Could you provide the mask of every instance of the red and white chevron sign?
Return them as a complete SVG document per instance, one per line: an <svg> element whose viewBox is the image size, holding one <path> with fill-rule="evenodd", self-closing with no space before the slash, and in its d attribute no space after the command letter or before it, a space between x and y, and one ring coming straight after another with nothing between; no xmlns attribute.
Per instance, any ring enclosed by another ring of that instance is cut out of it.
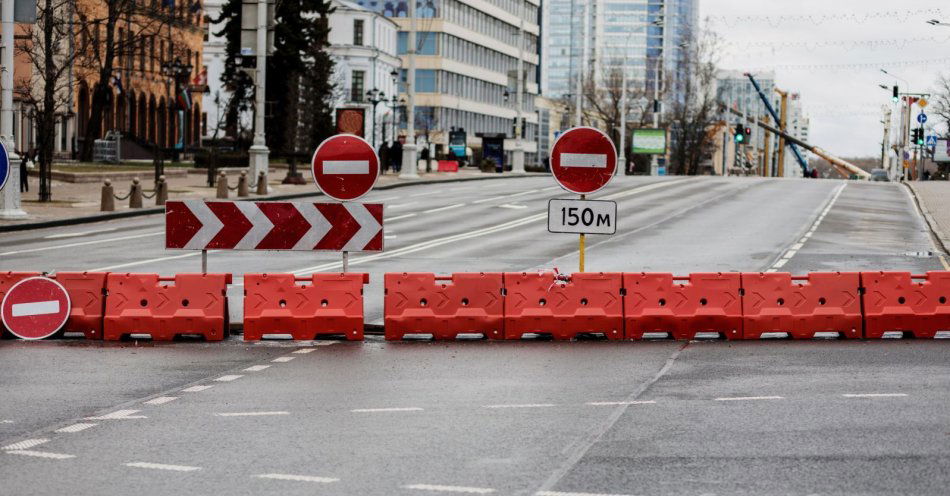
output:
<svg viewBox="0 0 950 496"><path fill-rule="evenodd" d="M383 204L288 202L270 202L185 200L166 202L166 248L193 250L217 249L236 250L286 250L307 251L320 250L343 251L383 251Z"/></svg>

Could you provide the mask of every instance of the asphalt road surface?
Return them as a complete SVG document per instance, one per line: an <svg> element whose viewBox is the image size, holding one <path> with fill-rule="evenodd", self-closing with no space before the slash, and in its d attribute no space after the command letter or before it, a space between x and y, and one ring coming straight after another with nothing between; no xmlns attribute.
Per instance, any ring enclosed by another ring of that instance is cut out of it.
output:
<svg viewBox="0 0 950 496"><path fill-rule="evenodd" d="M386 342L371 336L365 343L268 341L248 344L235 337L222 343L102 343L68 340L0 343L0 494L313 494L730 495L947 494L950 479L950 352L946 340L698 342ZM588 270L689 272L720 271L945 270L912 199L901 185L884 183L717 178L620 178L592 198L618 201L620 223L616 236L589 237ZM577 268L577 236L546 232L546 200L567 197L547 176L516 179L417 186L373 193L366 199L386 202L386 252L351 256L351 270L369 272L372 281L366 290L367 321L382 323L382 273L400 271L450 272ZM173 273L200 271L198 253L164 251L161 216L3 235L0 239L0 270L98 270ZM250 272L339 271L339 254L218 252L209 254L209 271ZM232 303L240 303L241 286L234 287Z"/></svg>

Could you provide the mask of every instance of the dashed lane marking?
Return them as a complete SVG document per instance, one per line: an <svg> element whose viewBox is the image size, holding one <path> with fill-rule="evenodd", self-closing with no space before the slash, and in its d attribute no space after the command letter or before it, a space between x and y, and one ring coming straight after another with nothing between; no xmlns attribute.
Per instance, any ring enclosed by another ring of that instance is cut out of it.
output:
<svg viewBox="0 0 950 496"><path fill-rule="evenodd" d="M54 432L61 433L74 433L79 432L98 425L97 423L78 423L58 429Z"/></svg>
<svg viewBox="0 0 950 496"><path fill-rule="evenodd" d="M75 455L65 454L59 453L45 452L29 450L9 450L11 451L4 451L9 454L28 456L43 458L54 459L66 459L75 458Z"/></svg>
<svg viewBox="0 0 950 496"><path fill-rule="evenodd" d="M0 256L6 256L24 253L30 253L83 246L135 239L165 235L165 231L159 231L135 235L88 241L65 244L61 245L31 248L0 253Z"/></svg>
<svg viewBox="0 0 950 496"><path fill-rule="evenodd" d="M114 420L137 419L144 419L148 417L139 415L133 415L141 410L119 410L102 416L92 417L87 417L86 420Z"/></svg>
<svg viewBox="0 0 950 496"><path fill-rule="evenodd" d="M196 251L194 252L187 253L180 255L168 256L149 259L109 266L91 269L88 271L93 272L113 271L117 269L150 264L155 263L193 257L200 255L202 251ZM206 253L215 253L217 250L210 250Z"/></svg>
<svg viewBox="0 0 950 496"><path fill-rule="evenodd" d="M780 396L753 396L751 397L725 397L715 398L715 401L745 401L768 400L774 400L785 399Z"/></svg>
<svg viewBox="0 0 950 496"><path fill-rule="evenodd" d="M273 359L272 362L277 363L283 363L288 362L296 358L297 357L289 356L284 356Z"/></svg>
<svg viewBox="0 0 950 496"><path fill-rule="evenodd" d="M202 470L201 468L192 466L176 465L164 464L145 462L132 462L124 464L125 466L137 468L141 468L172 471L187 472Z"/></svg>
<svg viewBox="0 0 950 496"><path fill-rule="evenodd" d="M950 262L942 255L938 257L944 267L947 271L950 271Z"/></svg>
<svg viewBox="0 0 950 496"><path fill-rule="evenodd" d="M809 240L828 214L835 204L838 199L841 195L848 183L843 183L836 191L831 199L817 218L810 227L808 232L796 243L789 247L782 257L782 258L776 261L767 272L776 272L772 269L779 269L785 266L789 260L795 256L803 247L805 243Z"/></svg>
<svg viewBox="0 0 950 496"><path fill-rule="evenodd" d="M526 209L528 205L520 204L503 204L498 206L500 208L510 209L517 210Z"/></svg>
<svg viewBox="0 0 950 496"><path fill-rule="evenodd" d="M852 394L843 394L842 396L846 398L876 398L899 397L907 397L908 395L904 393L854 393Z"/></svg>
<svg viewBox="0 0 950 496"><path fill-rule="evenodd" d="M535 496L629 496L627 495L618 494L610 493L597 493L575 492L544 491L535 492Z"/></svg>
<svg viewBox="0 0 950 496"><path fill-rule="evenodd" d="M144 404L153 405L160 405L174 401L178 399L178 397L162 396L164 397L158 397L144 402Z"/></svg>
<svg viewBox="0 0 950 496"><path fill-rule="evenodd" d="M42 237L45 239L62 239L66 238L79 237L88 235L105 233L114 231L118 229L116 226L111 228L97 230L68 233L54 234Z"/></svg>
<svg viewBox="0 0 950 496"><path fill-rule="evenodd" d="M599 402L589 402L585 405L596 406L610 406L633 405L652 404L656 404L656 401L652 400L645 400L641 401L621 401Z"/></svg>
<svg viewBox="0 0 950 496"><path fill-rule="evenodd" d="M192 386L184 389L181 391L186 392L199 392L204 391L213 387L212 385L195 385L197 386Z"/></svg>
<svg viewBox="0 0 950 496"><path fill-rule="evenodd" d="M495 490L490 488L443 485L421 484L411 484L411 485L402 486L407 489L441 492L463 493L472 494L490 494L495 492Z"/></svg>
<svg viewBox="0 0 950 496"><path fill-rule="evenodd" d="M0 449L5 450L25 450L45 443L49 441L49 439L43 438L36 439L29 439L8 445Z"/></svg>
<svg viewBox="0 0 950 496"><path fill-rule="evenodd" d="M533 189L516 193L501 195L493 197L476 200L471 203L475 204L479 204L493 201L503 199L517 197L532 194L541 191L540 189Z"/></svg>
<svg viewBox="0 0 950 496"><path fill-rule="evenodd" d="M253 476L257 478L293 481L326 483L332 483L340 481L336 478L313 476L284 474L273 473L269 474L261 474Z"/></svg>
<svg viewBox="0 0 950 496"><path fill-rule="evenodd" d="M406 214L390 218L386 218L385 221L387 223L391 223L391 222L414 217L418 214L414 213L409 213L407 214Z"/></svg>
<svg viewBox="0 0 950 496"><path fill-rule="evenodd" d="M466 203L459 203L455 204L441 207L424 210L423 213L434 213L458 208L462 207L466 205Z"/></svg>
<svg viewBox="0 0 950 496"><path fill-rule="evenodd" d="M264 370L270 367L270 365L256 365L243 369L243 371L250 372L255 372Z"/></svg>
<svg viewBox="0 0 950 496"><path fill-rule="evenodd" d="M400 412L419 411L423 411L423 408L415 407L393 407L389 408L366 408L349 410L353 413L365 413L388 412Z"/></svg>
<svg viewBox="0 0 950 496"><path fill-rule="evenodd" d="M263 411L261 412L233 412L215 413L215 416L228 417L234 417L257 416L268 416L289 415L289 412L285 411Z"/></svg>
<svg viewBox="0 0 950 496"><path fill-rule="evenodd" d="M0 420L0 424L11 424L15 422L13 420L3 419L5 420Z"/></svg>
<svg viewBox="0 0 950 496"><path fill-rule="evenodd" d="M412 202L408 202L400 204L391 205L387 205L387 208L392 210L397 209L408 207L416 204L419 203L414 201ZM391 220L393 219L388 219Z"/></svg>
<svg viewBox="0 0 950 496"><path fill-rule="evenodd" d="M291 353L298 354L307 354L316 351L312 348L303 348L297 350Z"/></svg>
<svg viewBox="0 0 950 496"><path fill-rule="evenodd" d="M242 375L225 375L215 379L215 381L220 382L230 382L240 378L244 376Z"/></svg>
<svg viewBox="0 0 950 496"><path fill-rule="evenodd" d="M554 407L554 404L499 404L495 405L484 405L483 408L493 409L516 408L537 408Z"/></svg>

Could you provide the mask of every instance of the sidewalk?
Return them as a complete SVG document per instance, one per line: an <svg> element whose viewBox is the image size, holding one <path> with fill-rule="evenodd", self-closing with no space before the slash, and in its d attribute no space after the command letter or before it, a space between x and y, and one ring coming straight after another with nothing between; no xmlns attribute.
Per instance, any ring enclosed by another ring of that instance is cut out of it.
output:
<svg viewBox="0 0 950 496"><path fill-rule="evenodd" d="M42 203L38 201L38 178L30 177L29 192L22 195L22 207L30 216L25 220L0 220L0 227L6 226L60 221L114 213L128 215L131 211L128 200L116 201L116 212L100 212L102 182L72 183L52 180L52 202ZM429 182L442 182L509 177L524 177L507 174L483 173L476 170L461 170L457 172L420 173L418 180L402 180L395 174L382 174L377 181L374 189L387 189L404 185ZM169 200L177 200L202 198L211 200L216 199L216 188L206 186L207 173L203 172L168 177L169 191ZM251 188L251 196L245 199L266 199L291 195L316 194L320 192L313 182L307 167L299 168L306 181L304 185L280 184L287 172L286 167L274 167L269 170L268 181L271 192L266 196L256 196ZM154 186L152 169L141 169L139 176L146 195L152 195ZM122 197L129 193L131 179L112 180L115 195ZM228 181L231 188L237 187L239 172L228 172ZM144 210L155 210L154 199L144 199ZM231 191L229 199L236 199L236 191Z"/></svg>
<svg viewBox="0 0 950 496"><path fill-rule="evenodd" d="M916 181L907 183L916 196L926 219L943 245L944 248L950 250L950 181Z"/></svg>

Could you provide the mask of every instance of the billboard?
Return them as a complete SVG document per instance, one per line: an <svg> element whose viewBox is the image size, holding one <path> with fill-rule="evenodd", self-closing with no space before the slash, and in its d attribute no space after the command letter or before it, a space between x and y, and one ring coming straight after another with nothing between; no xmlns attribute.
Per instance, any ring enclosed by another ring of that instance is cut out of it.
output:
<svg viewBox="0 0 950 496"><path fill-rule="evenodd" d="M667 145L666 133L666 129L634 129L632 139L632 153L637 154L665 154Z"/></svg>
<svg viewBox="0 0 950 496"><path fill-rule="evenodd" d="M934 162L944 163L946 162L950 162L950 141L942 138L937 140L937 144L935 145L933 158Z"/></svg>

